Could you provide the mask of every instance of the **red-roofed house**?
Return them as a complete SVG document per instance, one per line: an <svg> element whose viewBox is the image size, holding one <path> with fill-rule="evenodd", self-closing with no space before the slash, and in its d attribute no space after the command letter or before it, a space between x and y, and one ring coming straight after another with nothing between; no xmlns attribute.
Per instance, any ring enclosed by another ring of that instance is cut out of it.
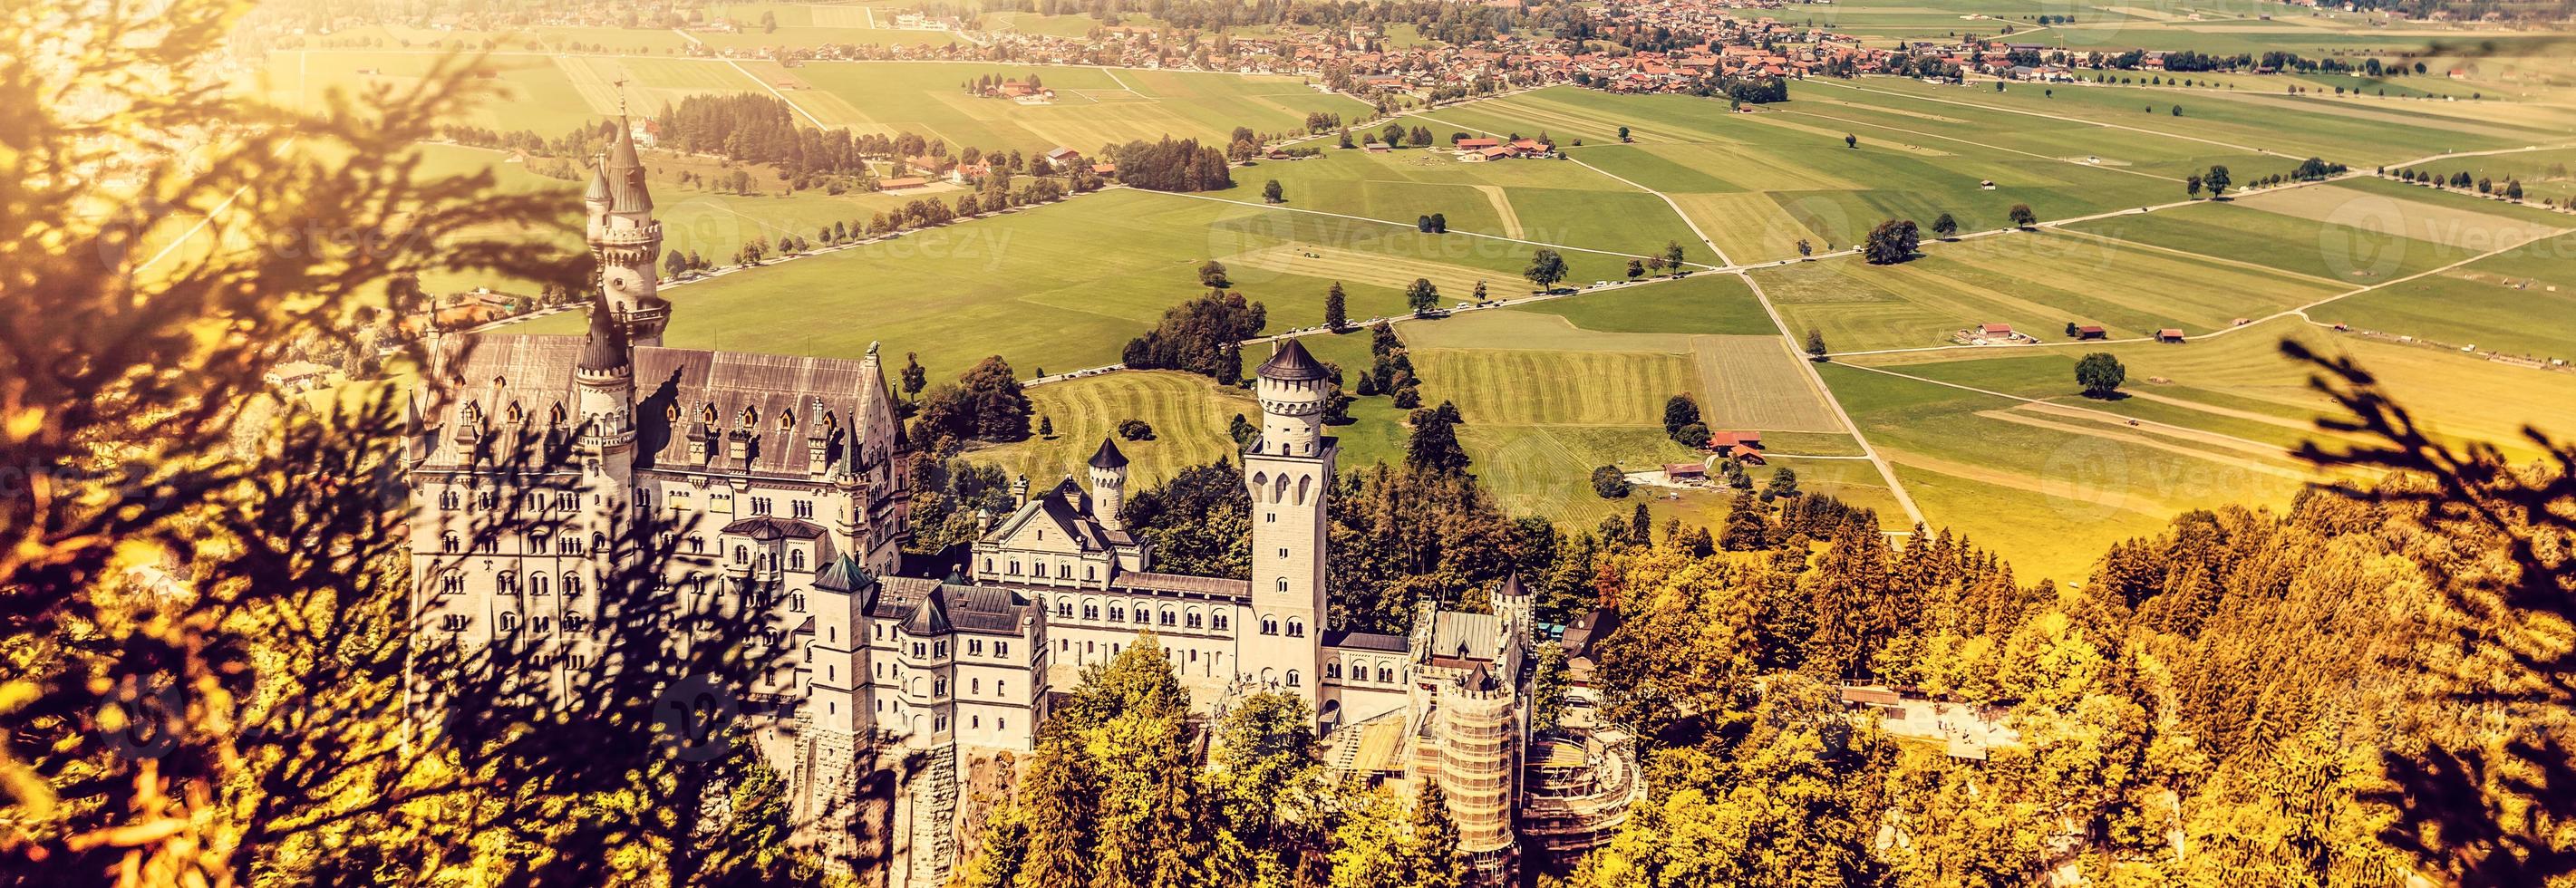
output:
<svg viewBox="0 0 2576 888"><path fill-rule="evenodd" d="M2013 333L2012 325L2001 323L1988 323L1981 326L1981 332L1988 337L2010 337Z"/></svg>
<svg viewBox="0 0 2576 888"><path fill-rule="evenodd" d="M2107 330L2103 327L2096 324L2076 327L2077 339L2102 339L2107 338Z"/></svg>
<svg viewBox="0 0 2576 888"><path fill-rule="evenodd" d="M2185 341L2185 332L2178 328L2164 328L2157 333L2157 341L2167 343L2180 343Z"/></svg>
<svg viewBox="0 0 2576 888"><path fill-rule="evenodd" d="M1465 151L1478 151L1499 146L1502 140L1494 138L1468 138L1457 140L1453 146L1456 150Z"/></svg>

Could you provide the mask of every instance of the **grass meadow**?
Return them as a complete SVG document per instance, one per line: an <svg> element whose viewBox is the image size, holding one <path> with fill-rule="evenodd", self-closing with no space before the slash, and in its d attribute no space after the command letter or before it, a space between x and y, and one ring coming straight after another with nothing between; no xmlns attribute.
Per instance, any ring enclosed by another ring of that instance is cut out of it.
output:
<svg viewBox="0 0 2576 888"><path fill-rule="evenodd" d="M1114 71L1104 68L956 62L814 63L787 70L766 62L743 65L765 79L788 85L788 98L825 125L870 132L911 132L948 141L952 146L1035 153L1063 146L1090 153L1107 144L1168 136L1219 142L1238 125L1266 132L1299 131L1308 112L1327 111L1354 118L1367 114L1367 106L1348 97L1319 93L1293 78L1171 71ZM1058 94L1054 104L1037 105L966 95L960 84L986 74L1022 79L1033 74Z"/></svg>

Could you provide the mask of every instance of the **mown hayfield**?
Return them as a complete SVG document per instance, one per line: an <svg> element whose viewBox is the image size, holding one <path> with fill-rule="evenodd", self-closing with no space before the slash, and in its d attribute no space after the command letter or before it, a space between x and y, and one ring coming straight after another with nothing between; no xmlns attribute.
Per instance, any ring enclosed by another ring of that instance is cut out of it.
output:
<svg viewBox="0 0 2576 888"><path fill-rule="evenodd" d="M2137 89L2086 84L2013 85L1998 93L1987 82L1954 88L1899 78L1869 78L1853 83L1808 81L1831 92L1896 94L1951 107L1975 106L2070 121L2164 133L2177 138L2198 139L2237 151L2256 149L2296 157L2317 156L2363 168L2437 152L2513 148L2562 140L2562 133L2500 121L2464 132L2449 121L2430 126L2398 109L2311 108L2308 102L2286 103L2265 99L2243 100L2223 90L2185 95L2143 94ZM2179 104L2182 114L2170 113Z"/></svg>
<svg viewBox="0 0 2576 888"><path fill-rule="evenodd" d="M1580 296L1516 306L1509 311L1560 316L1576 327L1597 332L1735 335L1769 335L1777 332L1742 278L1736 275L1699 273L1683 279L1587 293Z"/></svg>
<svg viewBox="0 0 2576 888"><path fill-rule="evenodd" d="M2343 183L2256 193L2233 201L2248 208L2322 222L2376 228L2402 234L2414 240L2439 244L2471 255L2515 246L2560 229L2576 226L2576 217L2545 213L2499 201L2479 200L2428 188L2369 179L2356 179Z"/></svg>
<svg viewBox="0 0 2576 888"><path fill-rule="evenodd" d="M2576 261L2576 236L2560 236L2420 279L2361 294L2318 309L2313 317L2369 330L2544 359L2576 360Z"/></svg>
<svg viewBox="0 0 2576 888"><path fill-rule="evenodd" d="M2249 171L2289 168L2288 162L2229 147L2167 135L2153 128L2129 129L2100 126L2079 121L1969 105L1935 102L1865 89L1838 89L1830 82L1794 95L1792 102L1767 108L1752 118L1801 120L1823 129L1830 140L1848 133L1864 141L1865 147L1976 153L1970 147L2004 157L2047 160L2080 165L2103 172L2176 184L2184 175L2219 164ZM2170 97L2139 90L2140 102ZM2055 87L2039 87L2044 96ZM2129 181L2131 187L2150 187Z"/></svg>
<svg viewBox="0 0 2576 888"><path fill-rule="evenodd" d="M1582 163L1668 195L1735 262L1791 257L1802 239L1820 250L1851 243L1889 217L1927 220L1949 212L1969 231L2002 227L2013 204L2029 204L2043 219L2071 217L2172 200L2181 193L2180 175L2215 162L2246 163L2244 153L2197 143L1970 107L1953 108L1860 90L1802 85L1800 94L1820 97L1731 114L1721 103L1670 96L1619 96L1575 90L1551 90L1473 106L1490 114L1538 115L1549 121L1577 112L1594 121L1633 120L1634 144L1595 143L1568 150ZM1856 148L1844 145L1846 134L1859 140Z"/></svg>
<svg viewBox="0 0 2576 888"><path fill-rule="evenodd" d="M1669 243L1682 243L1695 261L1714 262L1673 209L1658 198L1582 165L1565 161L1460 162L1448 148L1451 131L1417 117L1405 121L1432 128L1441 149L1406 148L1382 154L1337 149L1310 160L1261 162L1235 176L1240 184L1254 186L1269 180L1280 181L1289 206L1410 223L1429 213L1443 213L1451 231L1481 233L1571 247L1634 254L1656 254Z"/></svg>
<svg viewBox="0 0 2576 888"><path fill-rule="evenodd" d="M1013 474L1026 473L1040 487L1066 475L1084 478L1085 464L1103 439L1115 436L1117 424L1128 419L1142 420L1155 430L1153 440L1117 440L1117 446L1130 460L1130 492L1157 485L1187 468L1233 457L1239 450L1226 432L1230 418L1238 414L1257 420L1259 405L1243 390L1220 386L1206 377L1172 371L1123 372L1051 383L1027 389L1039 416L1052 421L1055 435L969 451L968 460L998 464Z"/></svg>
<svg viewBox="0 0 2576 888"><path fill-rule="evenodd" d="M1954 331L1985 323L2006 323L2045 340L2061 340L2065 324L2101 324L2116 338L2146 335L2163 327L2179 327L2194 335L2231 326L2236 317L2259 317L2330 296L2344 289L2336 283L2247 265L2228 265L2081 236L2041 231L1927 246L1927 255L1893 266L1870 266L1848 257L1758 270L1754 274L1794 330L1820 329L1833 351L1945 346Z"/></svg>
<svg viewBox="0 0 2576 888"><path fill-rule="evenodd" d="M1967 533L1989 547L2016 553L2016 568L2062 581L2081 580L2085 558L2118 539L2146 533L2182 511L2233 504L2282 504L2303 485L2298 465L2286 459L2186 431L2133 427L2122 422L2032 409L2006 399L1829 364L1825 376L1872 444L1898 467L1900 478L1932 524Z"/></svg>
<svg viewBox="0 0 2576 888"><path fill-rule="evenodd" d="M814 95L791 90L796 101L830 123L876 132L913 132L963 146L1039 153L1062 145L1091 153L1106 144L1171 137L1220 141L1237 125L1268 133L1301 129L1307 112L1325 109L1356 118L1368 110L1356 100L1319 94L1291 78L1166 71L1113 72L1096 68L975 63L871 62L809 64L788 71L767 63L745 67L812 88ZM1033 73L1059 96L1052 105L1024 105L1006 100L965 95L959 85L985 73L1021 79Z"/></svg>
<svg viewBox="0 0 2576 888"><path fill-rule="evenodd" d="M2410 227L2401 212L2325 212L2326 219L2267 211L2264 200L2275 196L2268 194L2242 201L2212 202L2142 215L2122 215L2067 225L2066 229L2137 244L2211 257L2213 261L2250 263L2297 274L2361 285L2380 283L2472 257L2476 253L2443 243L2409 238L2403 232Z"/></svg>
<svg viewBox="0 0 2576 888"><path fill-rule="evenodd" d="M2178 345L2134 343L1984 353L1958 351L1860 356L1836 362L1879 367L1928 378L2256 440L2286 448L2303 441L2334 438L2316 429L2313 420L2336 407L2308 385L2310 369L2279 354L2279 341L2288 336L2323 354L2354 357L2442 441L2491 441L2521 459L2538 455L2520 436L2521 426L2534 423L2559 436L2576 434L2576 376L2510 366L2442 350L2391 343L2284 320ZM2073 379L2074 361L2093 350L2111 353L2127 368L2126 398L2103 402L2082 397Z"/></svg>
<svg viewBox="0 0 2576 888"><path fill-rule="evenodd" d="M1698 369L1687 354L1583 350L1552 351L1533 348L1477 350L1415 348L1412 359L1424 379L1426 395L1454 401L1469 421L1513 425L1557 424L1610 425L1658 422L1666 398L1698 387Z"/></svg>

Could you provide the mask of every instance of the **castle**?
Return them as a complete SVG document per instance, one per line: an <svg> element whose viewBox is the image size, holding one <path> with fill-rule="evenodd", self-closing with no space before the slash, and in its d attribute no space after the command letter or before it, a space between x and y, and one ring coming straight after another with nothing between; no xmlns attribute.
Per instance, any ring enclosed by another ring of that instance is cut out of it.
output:
<svg viewBox="0 0 2576 888"><path fill-rule="evenodd" d="M1291 339L1257 369L1260 430L1241 458L1253 513L1249 580L1157 572L1154 545L1120 524L1129 462L1108 440L1088 461L1085 484L1070 477L1038 492L1020 477L1011 514L979 516L980 538L931 577L907 570L909 478L900 466L907 446L873 345L862 359L779 356L663 347L672 306L656 293L662 237L630 130L623 127L586 189L587 239L601 270L585 336L436 335L423 383L450 387L441 401L419 394L408 455L418 604L425 624L473 645L520 633L545 643L547 669L588 669L598 564L619 515L651 513L678 530L659 580L694 604L721 595L767 613L762 642L786 647L785 667L757 678L752 691L778 715L777 738L761 747L795 788L801 812L820 813L899 760L931 763L908 773L896 802L894 884L941 885L953 863L957 780L975 752L1030 750L1053 693L1070 689L1083 666L1112 659L1150 629L1203 710L1257 690L1293 694L1310 705L1337 769L1353 775L1440 780L1479 870L1499 882L1518 866L1514 812L1528 794L1588 798L1621 814L1637 789L1623 750L1598 748L1527 770L1533 603L1515 581L1494 594L1492 614L1423 609L1406 637L1328 627L1327 526L1338 448L1323 426L1329 371ZM501 501L487 443L522 435L569 445L551 494ZM1524 770L1553 778L1566 793L1523 786ZM1576 832L1607 834L1594 817Z"/></svg>

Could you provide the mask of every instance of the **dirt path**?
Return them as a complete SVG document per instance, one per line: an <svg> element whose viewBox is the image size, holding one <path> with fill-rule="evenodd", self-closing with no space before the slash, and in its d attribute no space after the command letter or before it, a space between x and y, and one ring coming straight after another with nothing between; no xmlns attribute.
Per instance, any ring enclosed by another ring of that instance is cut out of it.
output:
<svg viewBox="0 0 2576 888"><path fill-rule="evenodd" d="M1524 229L1502 186L1488 185L1472 186L1486 195L1497 214L1506 237L1517 239L1524 237Z"/></svg>

